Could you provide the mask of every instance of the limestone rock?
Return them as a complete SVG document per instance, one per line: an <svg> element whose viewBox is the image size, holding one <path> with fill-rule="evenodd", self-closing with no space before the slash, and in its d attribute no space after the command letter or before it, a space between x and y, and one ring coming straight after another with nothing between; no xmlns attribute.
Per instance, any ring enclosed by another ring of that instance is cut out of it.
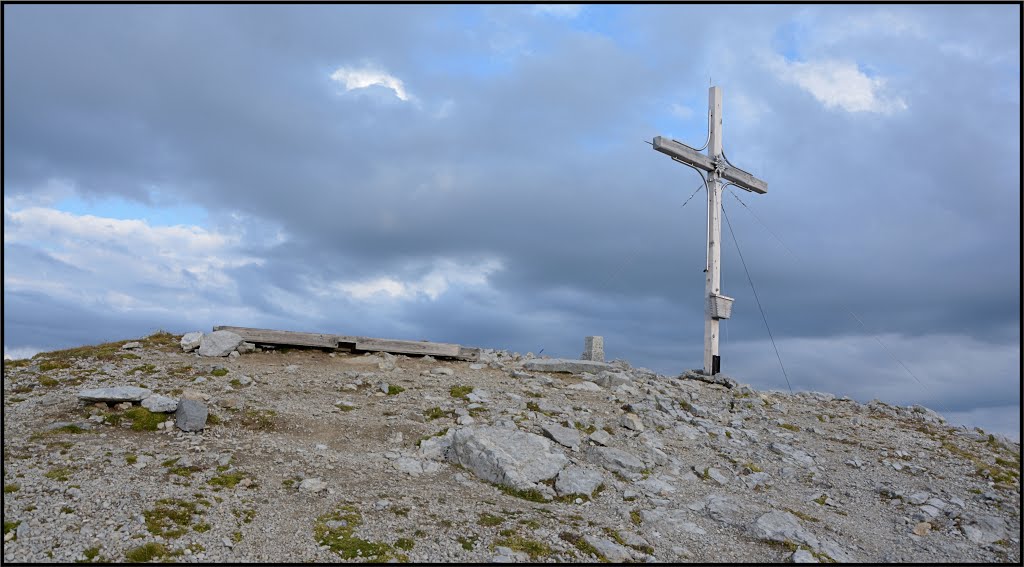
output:
<svg viewBox="0 0 1024 567"><path fill-rule="evenodd" d="M327 486L327 483L318 478L307 478L302 480L297 489L302 492L317 493L326 490Z"/></svg>
<svg viewBox="0 0 1024 567"><path fill-rule="evenodd" d="M591 433L588 438L592 441L600 445L605 446L609 444L611 440L611 435L607 432L602 429L598 429Z"/></svg>
<svg viewBox="0 0 1024 567"><path fill-rule="evenodd" d="M621 417L619 422L621 426L634 431L641 432L645 429L642 421L639 416L633 413L627 413Z"/></svg>
<svg viewBox="0 0 1024 567"><path fill-rule="evenodd" d="M83 390L78 393L78 398L87 402L139 402L153 394L151 391L144 388L133 386L121 386L119 387L103 388Z"/></svg>
<svg viewBox="0 0 1024 567"><path fill-rule="evenodd" d="M560 496L568 494L584 494L589 496L603 483L603 476L599 471L586 467L574 465L570 465L559 472L556 480L555 487L556 493Z"/></svg>
<svg viewBox="0 0 1024 567"><path fill-rule="evenodd" d="M142 343L135 341L134 341L123 344L121 347L122 350L136 350L142 348Z"/></svg>
<svg viewBox="0 0 1024 567"><path fill-rule="evenodd" d="M610 563L623 563L633 560L632 555L628 549L609 540L591 535L585 535L584 540L598 552L603 557Z"/></svg>
<svg viewBox="0 0 1024 567"><path fill-rule="evenodd" d="M554 478L568 462L568 458L560 452L554 451L550 441L538 435L517 430L494 427L462 428L454 433L447 456L449 460L465 467L484 480L518 489L536 488L536 482Z"/></svg>
<svg viewBox="0 0 1024 567"><path fill-rule="evenodd" d="M184 352L190 352L199 348L201 340L203 336L203 332L191 332L184 334L180 342L181 347Z"/></svg>
<svg viewBox="0 0 1024 567"><path fill-rule="evenodd" d="M184 431L190 432L202 430L205 426L208 415L208 409L204 403L194 400L182 398L178 403L175 413L175 421L178 428Z"/></svg>
<svg viewBox="0 0 1024 567"><path fill-rule="evenodd" d="M221 330L211 333L202 335L198 352L201 356L218 357L226 357L240 345L243 338L234 332Z"/></svg>
<svg viewBox="0 0 1024 567"><path fill-rule="evenodd" d="M548 424L541 427L543 432L547 437L564 446L569 447L578 447L581 442L580 434L577 430L568 428L557 424Z"/></svg>
<svg viewBox="0 0 1024 567"><path fill-rule="evenodd" d="M590 391L595 392L602 391L602 388L594 382L586 381L570 385L566 388L571 390Z"/></svg>
<svg viewBox="0 0 1024 567"><path fill-rule="evenodd" d="M622 450L610 447L593 446L587 449L587 456L596 463L613 472L617 472L621 474L633 474L638 473L646 468L643 462L637 456Z"/></svg>
<svg viewBox="0 0 1024 567"><path fill-rule="evenodd" d="M176 411L178 405L178 401L172 398L166 397L158 394L154 394L144 399L141 403L142 406L152 412L163 413L167 413Z"/></svg>

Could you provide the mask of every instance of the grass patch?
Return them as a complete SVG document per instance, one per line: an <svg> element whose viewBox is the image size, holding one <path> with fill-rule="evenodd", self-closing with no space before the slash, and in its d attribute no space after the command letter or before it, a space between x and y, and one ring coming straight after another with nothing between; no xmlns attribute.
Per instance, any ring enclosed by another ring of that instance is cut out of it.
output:
<svg viewBox="0 0 1024 567"><path fill-rule="evenodd" d="M213 376L218 377L222 377L228 374L230 372L225 368L219 368L212 370L210 374Z"/></svg>
<svg viewBox="0 0 1024 567"><path fill-rule="evenodd" d="M577 422L575 424L575 428L583 433L588 435L596 431L596 427L593 425L585 425L581 423Z"/></svg>
<svg viewBox="0 0 1024 567"><path fill-rule="evenodd" d="M211 529L211 525L207 523L200 523L193 526L193 530L199 533L205 533Z"/></svg>
<svg viewBox="0 0 1024 567"><path fill-rule="evenodd" d="M796 432L801 430L798 426L786 423L783 423L778 426L788 430Z"/></svg>
<svg viewBox="0 0 1024 567"><path fill-rule="evenodd" d="M41 385L47 388L51 388L55 387L59 385L59 381L51 377L43 375L39 375L37 379L40 384Z"/></svg>
<svg viewBox="0 0 1024 567"><path fill-rule="evenodd" d="M176 538L186 533L191 522L193 515L204 513L197 506L197 502L189 502L177 499L161 499L156 502L156 507L150 510L143 510L147 530L152 534L167 538Z"/></svg>
<svg viewBox="0 0 1024 567"><path fill-rule="evenodd" d="M424 411L424 417L429 421L445 417L450 417L454 415L454 412L442 410L440 407L433 407Z"/></svg>
<svg viewBox="0 0 1024 567"><path fill-rule="evenodd" d="M458 536L457 539L463 549L467 551L471 551L474 549L475 545L478 540L478 536Z"/></svg>
<svg viewBox="0 0 1024 567"><path fill-rule="evenodd" d="M95 345L90 345L67 349L36 354L32 359L40 361L40 370L45 365L58 365L65 364L68 366L52 366L52 368L68 368L75 360L93 358L105 361L112 361L120 358L121 346L130 341L117 341Z"/></svg>
<svg viewBox="0 0 1024 567"><path fill-rule="evenodd" d="M166 414L162 413L155 413L141 406L136 406L122 412L123 417L132 420L131 430L136 431L156 431L159 424L167 420Z"/></svg>
<svg viewBox="0 0 1024 567"><path fill-rule="evenodd" d="M527 409L531 411L540 413L541 411L537 403L532 401L527 401L526 404Z"/></svg>
<svg viewBox="0 0 1024 567"><path fill-rule="evenodd" d="M143 347L150 348L157 348L171 350L177 353L180 349L180 342L183 335L177 335L161 330L139 340Z"/></svg>
<svg viewBox="0 0 1024 567"><path fill-rule="evenodd" d="M21 523L21 521L10 521L4 520L4 534L5 536L10 532L14 531ZM11 539L15 540L18 539L16 535Z"/></svg>
<svg viewBox="0 0 1024 567"><path fill-rule="evenodd" d="M757 465L751 462L743 464L743 468L750 470L752 473L756 473L763 472L763 469Z"/></svg>
<svg viewBox="0 0 1024 567"><path fill-rule="evenodd" d="M518 551L524 552L528 554L531 560L536 560L540 558L550 556L552 552L551 548L547 545L541 542L524 538L521 536L516 535L505 538L495 541L495 546L503 546Z"/></svg>
<svg viewBox="0 0 1024 567"><path fill-rule="evenodd" d="M642 524L642 519L639 510L634 509L630 511L630 518L633 524L638 526Z"/></svg>
<svg viewBox="0 0 1024 567"><path fill-rule="evenodd" d="M79 560L75 562L83 562L87 563L91 562L99 556L100 548L98 547L91 547L83 550L84 561Z"/></svg>
<svg viewBox="0 0 1024 567"><path fill-rule="evenodd" d="M394 547L407 551L412 550L415 545L414 539L406 538L400 538L395 542Z"/></svg>
<svg viewBox="0 0 1024 567"><path fill-rule="evenodd" d="M506 520L500 516L494 515L488 513L480 514L478 521L478 525L492 527L497 526L503 523Z"/></svg>
<svg viewBox="0 0 1024 567"><path fill-rule="evenodd" d="M816 517L793 509L787 508L785 510L803 520L813 522L819 522L820 520Z"/></svg>
<svg viewBox="0 0 1024 567"><path fill-rule="evenodd" d="M578 534L571 532L563 532L559 534L560 539L569 543L585 554L593 555L603 562L607 562L607 559L594 547L585 541L584 537Z"/></svg>
<svg viewBox="0 0 1024 567"><path fill-rule="evenodd" d="M385 562L393 558L393 551L387 543L369 541L353 536L354 529L363 523L361 515L354 505L346 504L329 513L319 516L314 523L314 537L319 545L325 545L343 559L361 559L373 562ZM336 527L328 527L328 523L337 522Z"/></svg>
<svg viewBox="0 0 1024 567"><path fill-rule="evenodd" d="M44 474L45 477L58 481L68 481L71 475L74 471L74 469L66 467L57 467L50 470Z"/></svg>
<svg viewBox="0 0 1024 567"><path fill-rule="evenodd" d="M244 478L246 478L245 474L237 471L235 472L227 473L223 473L208 480L207 483L216 486L228 488L233 488Z"/></svg>
<svg viewBox="0 0 1024 567"><path fill-rule="evenodd" d="M17 492L20 488L20 485L16 484L5 484L4 487L3 492L6 494Z"/></svg>
<svg viewBox="0 0 1024 567"><path fill-rule="evenodd" d="M406 390L403 387L395 385L388 385L387 395L390 396L396 395Z"/></svg>
<svg viewBox="0 0 1024 567"><path fill-rule="evenodd" d="M152 364L145 364L132 368L128 373L129 375L133 375L138 372L142 373L147 375L155 373L157 371L156 367Z"/></svg>
<svg viewBox="0 0 1024 567"><path fill-rule="evenodd" d="M521 524L532 530L538 529L542 525L537 520L531 519L522 519L518 521Z"/></svg>
<svg viewBox="0 0 1024 567"><path fill-rule="evenodd" d="M137 455L133 454L127 454L125 457L126 463L129 465L134 465L138 460L138 459Z"/></svg>
<svg viewBox="0 0 1024 567"><path fill-rule="evenodd" d="M450 387L450 396L454 398L467 399L468 394L473 391L473 386L458 385Z"/></svg>
<svg viewBox="0 0 1024 567"><path fill-rule="evenodd" d="M493 485L506 494L522 499L533 502L542 503L546 503L550 501L544 494L537 489L530 489L522 490L498 484Z"/></svg>
<svg viewBox="0 0 1024 567"><path fill-rule="evenodd" d="M162 559L168 556L168 552L164 545L155 542L152 542L136 547L129 550L125 553L125 557L132 563L143 563L152 561L158 559Z"/></svg>
<svg viewBox="0 0 1024 567"><path fill-rule="evenodd" d="M242 414L239 421L243 427L258 431L269 431L275 429L276 425L274 418L277 414L276 411L267 409L262 410L250 409L246 409Z"/></svg>
<svg viewBox="0 0 1024 567"><path fill-rule="evenodd" d="M812 501L822 506L826 505L827 497L825 494L822 494L817 498Z"/></svg>

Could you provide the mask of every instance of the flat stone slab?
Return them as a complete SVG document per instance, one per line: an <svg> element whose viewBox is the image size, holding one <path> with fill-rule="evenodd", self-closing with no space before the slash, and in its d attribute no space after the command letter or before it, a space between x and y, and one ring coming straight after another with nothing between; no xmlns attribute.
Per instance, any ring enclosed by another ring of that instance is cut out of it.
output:
<svg viewBox="0 0 1024 567"><path fill-rule="evenodd" d="M585 372L594 374L607 370L614 369L612 365L602 362L586 360L558 359L532 359L524 363L523 368L529 371L552 372L559 372L577 374L581 374Z"/></svg>
<svg viewBox="0 0 1024 567"><path fill-rule="evenodd" d="M163 413L175 412L178 405L178 400L157 394L155 394L144 399L141 404L145 408L152 412Z"/></svg>
<svg viewBox="0 0 1024 567"><path fill-rule="evenodd" d="M519 489L535 488L535 483L555 477L568 462L568 458L563 454L554 450L551 441L538 435L513 429L493 427L478 427L457 430L452 437L450 449L447 454L449 460L458 463L470 470L478 477L487 481Z"/></svg>
<svg viewBox="0 0 1024 567"><path fill-rule="evenodd" d="M78 393L78 398L84 401L91 402L138 402L152 395L151 391L144 388L133 386L122 386L120 387L101 388L95 389L83 390Z"/></svg>
<svg viewBox="0 0 1024 567"><path fill-rule="evenodd" d="M202 335L200 339L200 344L197 352L202 356L217 357L221 357L228 356L230 352L234 351L243 341L242 337L235 333L222 330Z"/></svg>

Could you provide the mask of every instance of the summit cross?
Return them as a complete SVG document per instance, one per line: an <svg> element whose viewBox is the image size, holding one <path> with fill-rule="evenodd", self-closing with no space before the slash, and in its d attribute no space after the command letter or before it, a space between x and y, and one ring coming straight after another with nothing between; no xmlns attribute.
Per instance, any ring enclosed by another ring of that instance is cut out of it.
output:
<svg viewBox="0 0 1024 567"><path fill-rule="evenodd" d="M730 317L733 299L721 294L720 270L721 266L721 199L723 188L729 183L748 191L763 194L767 192L767 183L730 164L723 154L722 143L722 90L715 85L709 88L709 129L706 155L695 149L672 139L660 136L654 137L653 148L681 162L707 174L708 205L707 255L706 266L704 354L703 358L704 373L710 376L720 372L721 365L719 351L719 321Z"/></svg>

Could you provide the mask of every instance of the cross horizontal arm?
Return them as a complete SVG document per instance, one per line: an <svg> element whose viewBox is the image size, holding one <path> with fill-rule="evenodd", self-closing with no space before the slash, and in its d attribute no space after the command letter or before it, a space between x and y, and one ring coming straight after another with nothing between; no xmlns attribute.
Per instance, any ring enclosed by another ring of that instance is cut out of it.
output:
<svg viewBox="0 0 1024 567"><path fill-rule="evenodd" d="M661 136L654 137L653 148L658 151L675 158L687 164L704 171L709 172L716 170L715 162L708 156L686 145ZM762 194L767 193L767 183L740 169L728 166L722 166L721 178L745 190Z"/></svg>
<svg viewBox="0 0 1024 567"><path fill-rule="evenodd" d="M710 173L715 167L713 160L706 155L690 147L670 139L659 136L655 136L653 144L653 148L658 151L682 161L687 164Z"/></svg>

